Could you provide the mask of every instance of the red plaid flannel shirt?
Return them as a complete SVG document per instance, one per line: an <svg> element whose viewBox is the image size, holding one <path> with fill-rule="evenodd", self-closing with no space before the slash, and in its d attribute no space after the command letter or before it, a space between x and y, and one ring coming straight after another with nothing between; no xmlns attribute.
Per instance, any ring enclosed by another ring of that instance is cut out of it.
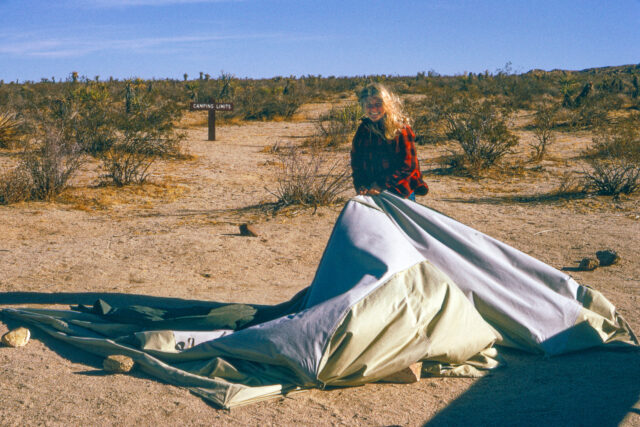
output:
<svg viewBox="0 0 640 427"><path fill-rule="evenodd" d="M407 125L398 132L393 140L387 140L384 135L383 120L373 122L365 117L356 132L353 140L351 154L351 164L353 172L353 183L357 192L362 188L369 188L375 183L383 189L389 190L406 198L414 192L420 196L428 193L428 185L423 181L415 149L415 135L411 128Z"/></svg>

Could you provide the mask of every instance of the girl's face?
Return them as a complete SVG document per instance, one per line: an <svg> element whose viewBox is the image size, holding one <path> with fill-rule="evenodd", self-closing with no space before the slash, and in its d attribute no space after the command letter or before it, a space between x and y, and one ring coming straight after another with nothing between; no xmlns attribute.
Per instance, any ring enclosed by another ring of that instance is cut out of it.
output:
<svg viewBox="0 0 640 427"><path fill-rule="evenodd" d="M381 119L385 115L385 111L382 99L376 96L371 96L365 100L364 107L366 116L374 122L376 122Z"/></svg>

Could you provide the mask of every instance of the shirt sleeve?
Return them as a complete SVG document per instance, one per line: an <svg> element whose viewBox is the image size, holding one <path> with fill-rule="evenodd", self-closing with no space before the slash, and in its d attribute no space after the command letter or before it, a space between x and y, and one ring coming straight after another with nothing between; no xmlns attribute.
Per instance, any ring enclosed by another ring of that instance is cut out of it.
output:
<svg viewBox="0 0 640 427"><path fill-rule="evenodd" d="M405 126L396 137L396 146L395 148L398 162L395 170L391 176L391 182L388 183L388 187L395 189L395 191L405 197L407 197L413 192L411 184L412 179L420 178L420 174L417 156L415 146L415 134L409 126Z"/></svg>

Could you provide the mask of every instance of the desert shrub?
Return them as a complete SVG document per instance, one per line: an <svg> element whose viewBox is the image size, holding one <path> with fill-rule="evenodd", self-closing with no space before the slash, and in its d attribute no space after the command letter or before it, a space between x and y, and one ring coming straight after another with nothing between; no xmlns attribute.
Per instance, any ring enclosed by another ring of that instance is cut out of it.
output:
<svg viewBox="0 0 640 427"><path fill-rule="evenodd" d="M307 94L303 84L285 83L284 86L247 86L236 89L234 100L234 107L242 118L248 120L272 120L276 118L291 118L295 112L307 99Z"/></svg>
<svg viewBox="0 0 640 427"><path fill-rule="evenodd" d="M509 110L503 108L489 100L481 101L464 99L456 110L446 112L447 128L447 136L457 142L463 151L461 160L464 168L473 173L491 167L503 157L510 152L519 141L518 137L509 130L507 124L511 114Z"/></svg>
<svg viewBox="0 0 640 427"><path fill-rule="evenodd" d="M31 191L33 184L30 175L24 166L19 166L0 175L0 204L10 204L28 200L31 196Z"/></svg>
<svg viewBox="0 0 640 427"><path fill-rule="evenodd" d="M8 113L4 113L0 112L0 148L11 148L17 143L20 136L20 121L16 118L15 114Z"/></svg>
<svg viewBox="0 0 640 427"><path fill-rule="evenodd" d="M313 144L329 147L336 147L351 141L353 135L357 128L363 113L362 109L359 103L355 102L342 106L334 106L328 113L317 118L315 122L316 134L312 139Z"/></svg>
<svg viewBox="0 0 640 427"><path fill-rule="evenodd" d="M609 107L602 102L594 101L590 101L582 104L577 108L570 110L569 119L569 126L572 130L589 129L599 126L607 122L607 117L610 110Z"/></svg>
<svg viewBox="0 0 640 427"><path fill-rule="evenodd" d="M636 114L618 118L615 122L604 124L597 128L592 139L592 144L586 153L588 157L609 158L614 158L640 161L640 117Z"/></svg>
<svg viewBox="0 0 640 427"><path fill-rule="evenodd" d="M79 145L88 153L94 156L109 149L116 138L116 130L113 125L116 112L115 106L105 85L97 83L90 83L81 86L74 90L67 98L66 112L74 137Z"/></svg>
<svg viewBox="0 0 640 427"><path fill-rule="evenodd" d="M49 125L44 128L42 135L36 142L36 148L25 151L21 165L29 175L31 181L30 198L37 200L47 200L58 194L66 187L69 180L78 170L82 163L83 152L81 147L76 143L65 138L63 129Z"/></svg>
<svg viewBox="0 0 640 427"><path fill-rule="evenodd" d="M549 145L555 140L555 136L553 130L556 125L556 118L557 110L556 106L549 102L543 102L538 105L533 122L533 129L534 139L530 144L534 151L532 158L533 161L539 161L543 159Z"/></svg>
<svg viewBox="0 0 640 427"><path fill-rule="evenodd" d="M87 120L82 122L75 129L88 129L84 125L93 121L99 123L101 131L95 134L91 144L83 144L89 152L100 159L106 172L103 177L109 179L118 186L145 182L150 167L158 157L180 156L183 136L175 132L175 123L182 114L179 104L171 100L159 99L148 85L139 80L126 82L122 96L124 103L120 106L113 102L105 105L104 98L98 98L99 104L92 95L83 99L83 110L95 105L95 112L85 116ZM81 142L88 141L79 137L85 133L76 131L77 138Z"/></svg>
<svg viewBox="0 0 640 427"><path fill-rule="evenodd" d="M588 185L596 189L596 193L604 195L610 195L617 199L621 193L630 194L636 191L640 188L640 164L631 160L622 158L606 159L593 158L589 160L591 170L586 172L585 175Z"/></svg>
<svg viewBox="0 0 640 427"><path fill-rule="evenodd" d="M283 165L277 176L277 187L271 193L277 197L277 206L282 207L290 205L319 206L332 204L341 200L340 196L350 187L350 170L345 159L332 159L328 152L315 148L311 148L308 153L303 153L302 148L289 145L278 150L279 163Z"/></svg>
<svg viewBox="0 0 640 427"><path fill-rule="evenodd" d="M101 153L99 157L106 172L103 177L109 179L118 186L143 183L147 179L150 166L159 158L179 155L181 151L180 145L185 135L174 132L172 126L163 127L165 112L141 109L122 119L127 121L121 124L117 136L109 149ZM150 123L157 123L157 127L149 126Z"/></svg>
<svg viewBox="0 0 640 427"><path fill-rule="evenodd" d="M620 118L615 122L599 127L593 137L591 146L586 153L589 165L591 169L585 173L586 179L590 186L596 189L597 193L605 195L611 195L617 198L621 193L630 194L638 190L640 183L640 121L636 115L631 115Z"/></svg>
<svg viewBox="0 0 640 427"><path fill-rule="evenodd" d="M434 90L423 99L406 103L408 115L412 118L412 128L416 136L415 142L419 145L440 143L447 140L447 127L446 112L455 112L454 101L455 95L452 91L446 90Z"/></svg>
<svg viewBox="0 0 640 427"><path fill-rule="evenodd" d="M417 109L416 109L412 109L409 113L413 120L412 125L415 135L415 142L419 145L443 143L447 138L446 122L438 109L420 109L418 113Z"/></svg>
<svg viewBox="0 0 640 427"><path fill-rule="evenodd" d="M103 152L100 157L104 168L107 171L103 177L111 180L115 185L120 186L134 183L139 184L143 183L148 176L148 172L149 168L157 158L153 150L148 150L149 144L134 137L121 139L107 151Z"/></svg>

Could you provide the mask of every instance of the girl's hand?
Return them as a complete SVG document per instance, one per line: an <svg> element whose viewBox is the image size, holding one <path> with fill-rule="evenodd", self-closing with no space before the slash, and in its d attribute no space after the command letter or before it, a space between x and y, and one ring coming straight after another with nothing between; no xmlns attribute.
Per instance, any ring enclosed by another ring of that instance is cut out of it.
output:
<svg viewBox="0 0 640 427"><path fill-rule="evenodd" d="M381 193L382 189L376 184L374 184L370 189L369 187L367 194L370 195L378 195Z"/></svg>

